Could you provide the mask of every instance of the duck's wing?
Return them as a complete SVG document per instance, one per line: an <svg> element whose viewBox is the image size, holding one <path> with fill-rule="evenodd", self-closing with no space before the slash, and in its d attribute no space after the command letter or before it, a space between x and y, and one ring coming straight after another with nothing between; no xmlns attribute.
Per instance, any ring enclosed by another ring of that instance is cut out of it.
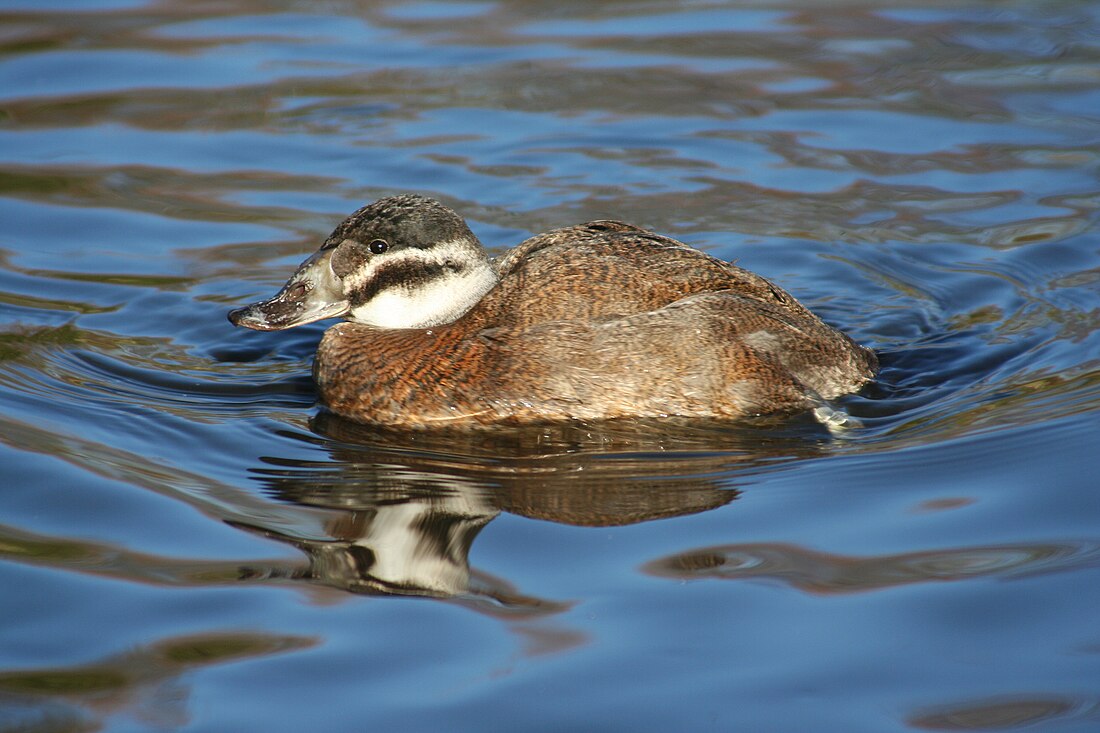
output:
<svg viewBox="0 0 1100 733"><path fill-rule="evenodd" d="M695 295L655 310L592 321L560 320L486 328L476 334L478 357L501 403L502 412L541 411L546 419L679 415L722 418L737 418L810 409L821 401L858 388L874 373L867 360L869 353L815 318L802 319L781 308L765 306L732 290Z"/></svg>
<svg viewBox="0 0 1100 733"><path fill-rule="evenodd" d="M690 296L709 292L730 291L748 299L786 310L796 317L813 317L793 296L762 277L704 253L681 242L622 222L599 221L540 234L522 243L499 263L501 281L483 304L494 325L528 325L565 318L588 321L652 311Z"/></svg>

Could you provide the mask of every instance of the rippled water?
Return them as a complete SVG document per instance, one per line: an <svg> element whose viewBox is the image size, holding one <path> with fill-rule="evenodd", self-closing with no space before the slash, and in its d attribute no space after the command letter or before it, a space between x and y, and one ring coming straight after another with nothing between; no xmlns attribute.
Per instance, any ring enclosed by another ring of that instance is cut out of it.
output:
<svg viewBox="0 0 1100 733"><path fill-rule="evenodd" d="M1100 10L1094 2L989 3L453 2L18 2L0 2L0 360L0 730L736 730L773 731L1012 730L1092 731L1100 727L1100 450ZM344 215L376 196L410 190L437 196L463 213L486 244L501 251L534 231L596 218L623 218L675 236L774 279L882 356L882 378L843 405L864 427L833 437L805 419L765 427L657 423L409 435L366 429L318 412L308 368L324 324L272 335L234 330L224 319L229 307L270 293Z"/></svg>

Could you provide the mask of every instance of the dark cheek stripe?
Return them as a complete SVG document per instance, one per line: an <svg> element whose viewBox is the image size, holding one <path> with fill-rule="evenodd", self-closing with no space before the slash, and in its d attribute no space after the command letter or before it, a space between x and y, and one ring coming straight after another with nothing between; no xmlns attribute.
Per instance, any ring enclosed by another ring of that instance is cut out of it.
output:
<svg viewBox="0 0 1100 733"><path fill-rule="evenodd" d="M463 269L451 263L446 264L407 261L393 263L379 268L372 279L352 295L351 302L355 305L365 304L384 291L395 288L415 289L424 286L441 277L449 271L457 272Z"/></svg>

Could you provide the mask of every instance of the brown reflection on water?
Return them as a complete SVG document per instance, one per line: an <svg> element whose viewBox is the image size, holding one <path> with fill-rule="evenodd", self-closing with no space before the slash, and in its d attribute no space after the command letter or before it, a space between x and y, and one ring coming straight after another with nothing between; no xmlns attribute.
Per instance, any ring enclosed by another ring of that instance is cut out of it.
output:
<svg viewBox="0 0 1100 733"><path fill-rule="evenodd" d="M6 525L0 525L0 559L32 565L145 584L163 586L205 587L238 583L242 574L240 562L180 559L137 552L114 545L35 533ZM267 560L268 567L292 567L291 563Z"/></svg>
<svg viewBox="0 0 1100 733"><path fill-rule="evenodd" d="M524 214L521 223L534 231L583 220L612 217L671 232L732 231L740 235L775 236L821 242L837 241L879 243L894 242L933 243L951 241L996 249L1009 249L1030 244L1058 241L1088 229L1094 212L1089 202L1065 207L1071 210L1060 216L1049 216L975 226L949 220L952 213L1008 206L1020 200L1020 191L998 190L972 194L921 186L886 185L875 181L862 180L822 193L776 190L751 183L698 175L693 181L701 186L688 197L681 192L630 195L611 199L596 185L585 196L571 199L569 203ZM585 192L585 185L572 185L572 193ZM799 148L797 141L787 140L783 145ZM668 212L669 219L660 219L660 212Z"/></svg>
<svg viewBox="0 0 1100 733"><path fill-rule="evenodd" d="M1069 570L1097 563L1100 558L1100 543L1090 542L998 545L938 550L861 558L818 552L795 545L777 543L737 544L698 549L653 560L643 566L644 571L655 576L678 579L770 580L779 582L805 592L820 594L856 593L918 583L955 581L986 577L1016 577Z"/></svg>
<svg viewBox="0 0 1100 733"><path fill-rule="evenodd" d="M301 636L228 632L178 636L164 639L97 662L67 667L25 669L0 672L0 702L6 710L4 730L39 731L71 731L100 730L112 716L128 714L144 724L164 729L182 727L191 719L187 709L188 689L179 678L198 668L296 651L314 646L318 640ZM26 720L19 720L22 707L26 709Z"/></svg>
<svg viewBox="0 0 1100 733"><path fill-rule="evenodd" d="M1003 730L1084 719L1096 721L1100 725L1100 699L1091 699L1036 693L1021 693L994 699L976 700L930 708L909 717L906 722L912 727L927 730L967 731L972 730Z"/></svg>
<svg viewBox="0 0 1100 733"><path fill-rule="evenodd" d="M0 165L0 194L55 205L75 207L94 207L144 213L181 220L231 222L257 222L290 229L302 238L293 242L299 249L312 245L311 237L330 223L311 218L306 212L276 206L249 206L229 198L247 192L287 192L334 187L340 182L336 178L278 171L246 170L210 173L185 169L144 165L89 165L83 164L31 166L6 163ZM264 240L268 256L283 254L278 248L287 242ZM284 254L297 253L297 248Z"/></svg>
<svg viewBox="0 0 1100 733"><path fill-rule="evenodd" d="M399 485L407 493L460 487L486 495L498 509L534 518L582 526L615 526L709 510L731 502L738 493L730 487L731 478L772 464L818 455L829 442L818 425L779 424L783 431L772 431L765 425L740 426L678 420L564 424L495 430L403 432L365 426L322 412L313 420L312 428L329 440L322 443L334 460L328 466L297 466L286 472L264 470L269 484L281 497L306 503L334 496L341 486L363 488Z"/></svg>
<svg viewBox="0 0 1100 733"><path fill-rule="evenodd" d="M618 526L712 510L733 501L739 493L728 485L737 471L748 474L755 466L815 453L815 443L805 437L768 436L766 430L737 432L710 426L672 422L563 425L491 431L401 433L362 426L322 413L313 423L320 436L309 438L329 451L331 462L307 462L270 457L255 471L266 491L284 502L331 512L324 526L325 537L307 537L257 523L234 521L234 525L288 543L308 556L309 569L296 571L293 577L355 593L429 596L462 602L488 613L510 617L557 613L571 604L521 595L504 581L469 567L469 551L478 533L501 512L576 526Z"/></svg>

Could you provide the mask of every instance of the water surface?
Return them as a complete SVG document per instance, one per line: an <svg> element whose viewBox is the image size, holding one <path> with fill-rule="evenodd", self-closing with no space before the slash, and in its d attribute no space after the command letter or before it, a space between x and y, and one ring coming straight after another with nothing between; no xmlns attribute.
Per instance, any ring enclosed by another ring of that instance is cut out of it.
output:
<svg viewBox="0 0 1100 733"><path fill-rule="evenodd" d="M238 730L1014 730L1091 731L1100 727L1100 503L1095 486L1100 470L1100 10L1090 2L999 3L563 2L57 2L0 2L0 656L0 729L25 731ZM863 426L834 436L807 419L747 426L662 422L409 435L350 424L318 410L308 368L325 323L273 335L232 329L226 310L271 293L342 217L370 199L403 190L436 196L461 212L488 247L500 252L534 232L596 218L621 218L674 236L776 280L831 322L881 353L882 378L841 405Z"/></svg>

